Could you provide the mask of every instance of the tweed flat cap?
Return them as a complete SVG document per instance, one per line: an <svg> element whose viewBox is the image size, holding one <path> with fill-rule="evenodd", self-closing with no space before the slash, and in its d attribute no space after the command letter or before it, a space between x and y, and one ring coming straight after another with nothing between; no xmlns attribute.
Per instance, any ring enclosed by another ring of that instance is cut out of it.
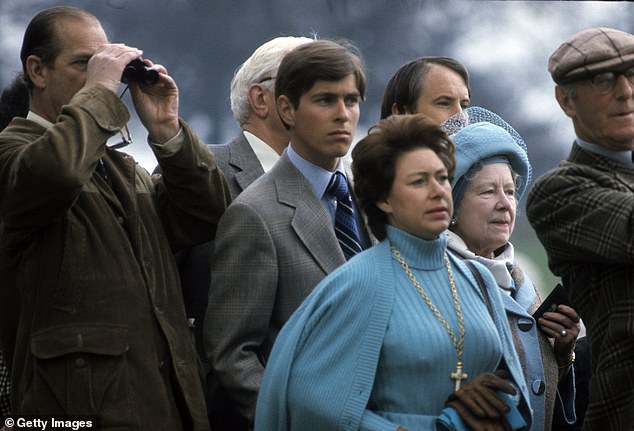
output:
<svg viewBox="0 0 634 431"><path fill-rule="evenodd" d="M585 29L574 35L560 46L549 58L548 69L554 81L558 84L564 84L589 77L597 73L609 70L620 69L630 66L634 66L634 35L615 29L603 27Z"/></svg>

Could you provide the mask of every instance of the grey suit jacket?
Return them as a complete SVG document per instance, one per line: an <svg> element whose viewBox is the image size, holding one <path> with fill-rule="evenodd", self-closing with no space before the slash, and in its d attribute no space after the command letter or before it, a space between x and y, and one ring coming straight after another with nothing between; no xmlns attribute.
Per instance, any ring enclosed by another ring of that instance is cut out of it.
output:
<svg viewBox="0 0 634 431"><path fill-rule="evenodd" d="M263 169L253 150L242 132L229 143L221 145L211 145L210 148L215 155L219 166L225 175L230 188L231 194L233 199L264 173Z"/></svg>
<svg viewBox="0 0 634 431"><path fill-rule="evenodd" d="M245 431L249 429L248 421L240 417L232 407L215 374L209 365L203 345L203 323L206 310L211 278L211 262L214 245L214 240L210 242L193 247L178 255L179 268L183 285L187 287L185 296L190 318L195 316L197 324L195 330L197 346L203 364L206 377L206 393L208 414L212 428L217 431ZM223 172L228 183L232 199L234 199L254 181L262 175L264 171L255 153L242 132L229 143L220 145L208 146L215 155L218 165Z"/></svg>
<svg viewBox="0 0 634 431"><path fill-rule="evenodd" d="M331 220L306 179L284 154L271 170L261 177L236 198L224 214L219 224L212 261L212 278L204 329L206 352L221 383L235 404L235 408L246 418L252 419L263 368L279 330L302 301L324 277L346 261L337 240Z"/></svg>
<svg viewBox="0 0 634 431"><path fill-rule="evenodd" d="M214 241L210 241L179 252L176 257L184 293L187 316L195 320L195 332L197 349L204 362L205 355L202 345L202 327L207 305L207 299L210 282L210 264ZM238 194L265 172L243 133L241 133L228 144L216 145L209 145L208 148L214 153L218 165L224 174L230 189L231 198L235 199Z"/></svg>

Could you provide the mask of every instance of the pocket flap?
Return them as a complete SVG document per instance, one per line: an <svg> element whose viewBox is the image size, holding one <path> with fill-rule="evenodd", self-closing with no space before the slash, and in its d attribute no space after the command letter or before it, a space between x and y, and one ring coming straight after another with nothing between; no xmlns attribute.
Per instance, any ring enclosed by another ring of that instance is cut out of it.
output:
<svg viewBox="0 0 634 431"><path fill-rule="evenodd" d="M128 333L128 326L114 325L75 325L51 327L34 333L31 338L31 353L39 359L48 359L72 353L87 353L116 356L121 355L129 350Z"/></svg>

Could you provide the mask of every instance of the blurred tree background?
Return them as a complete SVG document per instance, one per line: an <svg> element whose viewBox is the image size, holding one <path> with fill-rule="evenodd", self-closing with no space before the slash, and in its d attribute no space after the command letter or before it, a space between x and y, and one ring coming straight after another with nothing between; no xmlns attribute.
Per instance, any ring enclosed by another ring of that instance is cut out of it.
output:
<svg viewBox="0 0 634 431"><path fill-rule="evenodd" d="M240 130L232 118L229 103L229 84L234 71L258 45L277 36L298 35L321 38L345 38L357 45L365 58L369 81L367 99L363 104L357 139L361 137L378 119L384 85L399 66L414 58L425 55L445 55L455 57L467 66L471 74L472 104L492 110L508 121L526 140L535 178L567 156L574 135L571 124L556 104L553 84L547 72L547 57L569 36L587 27L606 26L632 32L634 5L628 2L555 1L377 0L69 0L62 3L79 6L95 14L101 21L111 41L124 43L144 50L144 56L166 66L179 85L181 93L181 113L206 143L225 143ZM19 51L24 28L37 11L63 2L47 0L1 0L0 5L0 85L7 86L20 70ZM526 218L521 202L513 241L527 271L545 294L558 282L548 270L544 252ZM130 125L137 141L127 150L149 171L154 168L154 159L145 144L144 133L135 118Z"/></svg>

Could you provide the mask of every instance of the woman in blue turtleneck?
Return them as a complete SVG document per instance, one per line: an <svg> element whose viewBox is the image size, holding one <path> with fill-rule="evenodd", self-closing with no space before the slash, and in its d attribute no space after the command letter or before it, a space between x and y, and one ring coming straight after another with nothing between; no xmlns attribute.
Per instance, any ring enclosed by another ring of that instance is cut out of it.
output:
<svg viewBox="0 0 634 431"><path fill-rule="evenodd" d="M446 230L452 216L451 179L454 168L454 146L441 129L421 115L401 115L382 120L353 150L353 170L357 195L373 233L382 242L352 259L321 282L283 328L268 359L257 404L255 430L436 430L442 424L450 429L504 429L504 421L513 418L530 426L531 417L526 387L511 337L499 292L492 276L479 264L474 265L484 281L480 287L474 275L463 262L447 252ZM512 417L506 410L517 404ZM513 402L504 393L515 394Z"/></svg>

